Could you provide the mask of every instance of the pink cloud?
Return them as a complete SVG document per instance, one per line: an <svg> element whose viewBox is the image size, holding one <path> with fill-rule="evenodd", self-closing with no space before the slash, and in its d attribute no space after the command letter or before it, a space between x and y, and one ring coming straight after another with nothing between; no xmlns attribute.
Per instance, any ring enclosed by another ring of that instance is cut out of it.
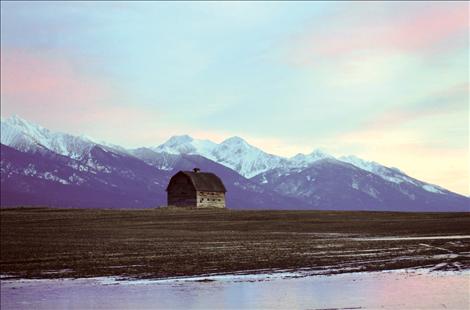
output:
<svg viewBox="0 0 470 310"><path fill-rule="evenodd" d="M116 93L111 83L103 79L84 73L81 69L87 59L69 59L58 53L2 48L1 67L1 87L2 115L7 116L16 114L39 123L67 130L72 130L89 117L100 113L100 109L105 109L116 97Z"/></svg>
<svg viewBox="0 0 470 310"><path fill-rule="evenodd" d="M147 139L154 139L156 125L162 115L154 107L139 105L129 101L125 88L103 76L85 72L82 68L90 69L91 61L87 59L67 58L65 54L33 52L26 50L2 48L1 67L1 88L2 116L6 117L15 114L43 125L53 130L58 130L78 134L87 134L99 139L107 139L116 143L127 144L140 140L143 130L152 134Z"/></svg>
<svg viewBox="0 0 470 310"><path fill-rule="evenodd" d="M111 91L110 86L104 82L81 73L79 67L80 65L58 55L47 53L34 53L18 49L2 49L1 66L1 94L19 104L35 105L42 104L56 108L60 105L65 105L69 102L85 104L107 96Z"/></svg>
<svg viewBox="0 0 470 310"><path fill-rule="evenodd" d="M391 45L404 50L413 50L428 47L440 42L444 41L448 38L456 34L463 34L468 33L469 27L469 23L468 4L464 3L464 5L459 4L445 9L436 7L416 14L415 18L398 24L394 31L391 34Z"/></svg>
<svg viewBox="0 0 470 310"><path fill-rule="evenodd" d="M395 128L412 121L427 117L443 115L457 111L462 111L462 113L468 113L468 95L470 91L470 85L466 84L460 84L429 95L417 102L398 107L387 109L380 114L362 124L359 129L363 131L372 131Z"/></svg>
<svg viewBox="0 0 470 310"><path fill-rule="evenodd" d="M294 58L294 62L302 64L317 61L317 57L334 57L349 56L353 53L374 50L382 50L404 52L410 52L432 50L440 44L442 49L452 47L449 41L463 35L468 35L469 23L468 2L447 4L443 3L434 5L428 4L412 7L405 5L399 7L381 4L357 4L347 6L347 10L331 15L327 19L316 22L323 23L322 27L318 27L317 24L311 26L305 31L290 42L291 52L290 57Z"/></svg>

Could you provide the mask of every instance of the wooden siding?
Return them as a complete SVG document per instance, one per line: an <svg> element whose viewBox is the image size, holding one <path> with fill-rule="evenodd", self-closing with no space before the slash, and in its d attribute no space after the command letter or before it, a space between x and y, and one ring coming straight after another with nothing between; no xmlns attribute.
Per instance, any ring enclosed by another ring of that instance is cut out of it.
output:
<svg viewBox="0 0 470 310"><path fill-rule="evenodd" d="M168 205L174 206L189 207L197 207L197 194L195 189L188 177L183 175L179 175L172 178L171 182L168 188Z"/></svg>
<svg viewBox="0 0 470 310"><path fill-rule="evenodd" d="M197 208L225 208L225 194L222 192L214 192L198 191L197 194Z"/></svg>

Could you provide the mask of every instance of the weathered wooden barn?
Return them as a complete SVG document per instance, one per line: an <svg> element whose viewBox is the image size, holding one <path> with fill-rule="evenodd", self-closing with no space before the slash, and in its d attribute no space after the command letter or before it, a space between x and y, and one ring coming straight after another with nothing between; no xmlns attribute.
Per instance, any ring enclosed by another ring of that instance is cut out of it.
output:
<svg viewBox="0 0 470 310"><path fill-rule="evenodd" d="M168 206L199 208L226 208L225 197L226 189L221 179L213 173L202 172L197 167L191 171L180 171L171 178L166 190L167 192L167 200Z"/></svg>

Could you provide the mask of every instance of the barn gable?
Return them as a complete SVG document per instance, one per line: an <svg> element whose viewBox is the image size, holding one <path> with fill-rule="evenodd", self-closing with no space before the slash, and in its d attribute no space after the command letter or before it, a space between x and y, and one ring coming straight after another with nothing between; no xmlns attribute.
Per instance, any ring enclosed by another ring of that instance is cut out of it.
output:
<svg viewBox="0 0 470 310"><path fill-rule="evenodd" d="M226 192L226 188L219 177L212 173L203 172L185 171L180 171L173 176L166 190L168 191L169 188L172 184L172 180L181 174L187 176L196 191L201 191L222 192Z"/></svg>

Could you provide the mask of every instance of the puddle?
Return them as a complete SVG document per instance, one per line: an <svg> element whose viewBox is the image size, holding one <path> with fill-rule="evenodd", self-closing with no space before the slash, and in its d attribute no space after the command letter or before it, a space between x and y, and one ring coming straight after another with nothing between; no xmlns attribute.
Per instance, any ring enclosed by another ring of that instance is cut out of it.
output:
<svg viewBox="0 0 470 310"><path fill-rule="evenodd" d="M443 309L469 309L470 271L448 272L411 271L401 270L400 271L355 273L301 277L295 272L290 273L247 275L228 275L158 280L118 281L114 278L108 278L45 280L1 280L1 309L185 309L332 309Z"/></svg>

